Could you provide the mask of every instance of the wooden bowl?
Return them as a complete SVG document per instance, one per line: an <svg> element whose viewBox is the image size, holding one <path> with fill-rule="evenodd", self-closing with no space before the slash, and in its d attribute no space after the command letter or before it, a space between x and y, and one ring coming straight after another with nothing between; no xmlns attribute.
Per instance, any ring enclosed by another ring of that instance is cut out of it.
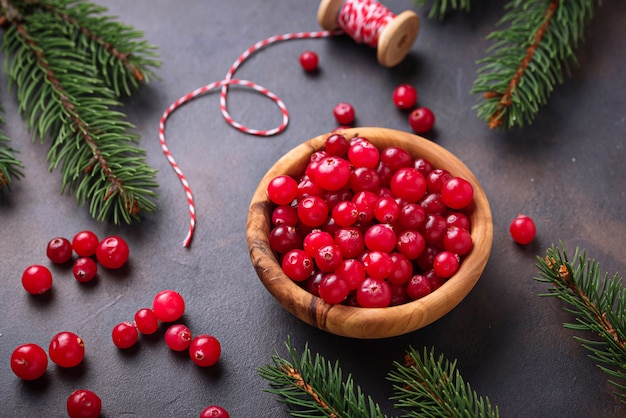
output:
<svg viewBox="0 0 626 418"><path fill-rule="evenodd" d="M411 153L414 158L422 157L430 161L434 167L448 170L452 175L463 177L474 186L474 206L468 214L471 222L471 234L474 245L472 250L464 259L457 273L436 290L422 298L402 305L383 308L364 308L329 304L305 290L285 275L269 243L272 205L266 194L267 185L276 175L285 174L296 177L303 173L312 153L322 148L329 134L320 135L296 147L283 156L273 165L262 179L252 198L247 221L247 240L250 257L260 279L266 288L284 308L303 321L322 330L338 335L355 338L368 339L391 337L411 332L436 321L459 304L475 285L485 268L491 250L493 231L491 210L484 191L471 171L454 155L439 145L421 137L401 131L381 128L355 128L342 131L349 139L357 135L368 139L380 149L393 145L402 147Z"/></svg>

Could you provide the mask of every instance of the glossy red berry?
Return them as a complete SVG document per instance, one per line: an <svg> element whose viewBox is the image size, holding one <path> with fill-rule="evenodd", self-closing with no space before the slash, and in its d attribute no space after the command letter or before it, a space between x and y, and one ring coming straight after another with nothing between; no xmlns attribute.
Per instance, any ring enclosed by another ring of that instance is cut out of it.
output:
<svg viewBox="0 0 626 418"><path fill-rule="evenodd" d="M349 292L348 284L340 277L335 274L331 273L325 275L320 282L318 289L320 297L326 302L330 304L339 304L345 300Z"/></svg>
<svg viewBox="0 0 626 418"><path fill-rule="evenodd" d="M97 274L97 264L92 258L86 257L80 257L74 262L72 270L73 275L76 280L83 283L88 282L94 279Z"/></svg>
<svg viewBox="0 0 626 418"><path fill-rule="evenodd" d="M418 274L413 276L410 280L407 285L406 291L409 298L413 300L419 299L431 293L433 289L429 280L425 275Z"/></svg>
<svg viewBox="0 0 626 418"><path fill-rule="evenodd" d="M300 54L299 61L302 67L305 71L310 72L314 71L318 68L319 59L318 55L312 51L305 51Z"/></svg>
<svg viewBox="0 0 626 418"><path fill-rule="evenodd" d="M90 257L95 255L99 240L96 234L91 231L86 230L78 232L73 238L72 241L72 247L74 251L78 256L83 257Z"/></svg>
<svg viewBox="0 0 626 418"><path fill-rule="evenodd" d="M68 398L66 403L67 411L69 418L97 418L101 415L102 404L101 400L97 394L89 390L79 389L71 393Z"/></svg>
<svg viewBox="0 0 626 418"><path fill-rule="evenodd" d="M392 99L394 104L398 109L405 110L411 109L416 104L418 96L416 89L412 86L408 84L402 84L397 86L394 90L392 94Z"/></svg>
<svg viewBox="0 0 626 418"><path fill-rule="evenodd" d="M60 332L53 337L50 343L48 352L51 360L58 366L65 368L75 367L83 361L85 353L84 341L77 335L71 332Z"/></svg>
<svg viewBox="0 0 626 418"><path fill-rule="evenodd" d="M352 125L354 121L355 117L355 112L353 107L351 104L344 102L339 102L333 109L333 114L335 118L340 125Z"/></svg>
<svg viewBox="0 0 626 418"><path fill-rule="evenodd" d="M135 324L138 331L142 334L147 335L155 333L158 329L159 325L158 319L156 315L152 309L148 308L141 308L135 313L134 318Z"/></svg>
<svg viewBox="0 0 626 418"><path fill-rule="evenodd" d="M190 329L186 325L182 324L174 324L169 327L166 331L164 335L164 339L165 343L171 350L176 351L183 351L189 348L192 338L192 333Z"/></svg>
<svg viewBox="0 0 626 418"><path fill-rule="evenodd" d="M357 295L357 301L360 306L364 308L380 308L389 306L391 301L392 294L390 285L385 281L381 279L375 279L368 276L361 284L357 290L356 297Z"/></svg>
<svg viewBox="0 0 626 418"><path fill-rule="evenodd" d="M298 183L292 177L285 175L280 175L273 178L268 185L267 190L267 195L271 202L278 205L286 205L291 203L296 198L298 191Z"/></svg>
<svg viewBox="0 0 626 418"><path fill-rule="evenodd" d="M312 257L303 250L299 249L294 249L285 254L281 262L282 269L288 277L297 282L303 281L310 277L315 267Z"/></svg>
<svg viewBox="0 0 626 418"><path fill-rule="evenodd" d="M334 191L345 187L349 182L351 174L351 168L348 161L340 157L333 156L329 156L322 159L317 166L314 175L315 182L325 190Z"/></svg>
<svg viewBox="0 0 626 418"><path fill-rule="evenodd" d="M458 210L466 207L473 201L473 187L469 181L459 177L452 177L442 184L440 193L443 203L449 208Z"/></svg>
<svg viewBox="0 0 626 418"><path fill-rule="evenodd" d="M166 322L174 322L181 318L185 310L185 301L181 294L173 290L164 290L156 294L153 301L153 310L159 321Z"/></svg>
<svg viewBox="0 0 626 418"><path fill-rule="evenodd" d="M522 245L526 245L533 241L536 235L536 227L533 219L528 216L521 214L519 214L511 223L509 228L512 239L517 243Z"/></svg>
<svg viewBox="0 0 626 418"><path fill-rule="evenodd" d="M447 251L442 251L436 255L433 261L433 269L437 276L444 278L448 278L455 274L459 267L459 260L458 256L451 252Z"/></svg>
<svg viewBox="0 0 626 418"><path fill-rule="evenodd" d="M201 367L207 367L215 365L218 361L221 355L221 344L215 337L207 334L201 334L192 339L189 349L189 354L192 361L197 365Z"/></svg>
<svg viewBox="0 0 626 418"><path fill-rule="evenodd" d="M300 221L305 225L313 228L322 225L326 220L329 213L328 207L323 198L316 196L308 196L299 202L297 210Z"/></svg>
<svg viewBox="0 0 626 418"><path fill-rule="evenodd" d="M119 269L126 263L129 257L129 247L126 241L122 238L118 236L109 236L100 241L96 249L96 257L99 263L104 267L110 269Z"/></svg>
<svg viewBox="0 0 626 418"><path fill-rule="evenodd" d="M55 264L64 264L68 262L72 257L72 246L69 240L63 237L56 237L49 241L47 245L46 252L47 257Z"/></svg>
<svg viewBox="0 0 626 418"><path fill-rule="evenodd" d="M138 331L135 325L129 322L122 322L114 327L112 331L112 339L115 346L121 349L125 349L129 348L133 346L137 343L138 339Z"/></svg>
<svg viewBox="0 0 626 418"><path fill-rule="evenodd" d="M52 273L47 267L40 265L31 265L25 269L22 275L22 285L27 292L34 295L43 294L51 289L53 282Z"/></svg>
<svg viewBox="0 0 626 418"><path fill-rule="evenodd" d="M409 124L411 128L414 132L419 134L429 132L433 128L435 121L435 117L433 112L429 108L425 107L419 107L411 112L409 115Z"/></svg>
<svg viewBox="0 0 626 418"><path fill-rule="evenodd" d="M213 405L205 408L201 413L199 417L200 418L230 418L230 416L228 412L223 408L219 406Z"/></svg>
<svg viewBox="0 0 626 418"><path fill-rule="evenodd" d="M36 344L32 343L19 345L12 353L10 359L11 369L16 376L24 380L34 380L40 378L46 371L48 363L48 356L43 348Z"/></svg>
<svg viewBox="0 0 626 418"><path fill-rule="evenodd" d="M426 181L421 173L417 169L410 167L398 169L393 176L390 183L390 187L393 194L397 197L402 199L407 202L414 203L423 198L427 190Z"/></svg>

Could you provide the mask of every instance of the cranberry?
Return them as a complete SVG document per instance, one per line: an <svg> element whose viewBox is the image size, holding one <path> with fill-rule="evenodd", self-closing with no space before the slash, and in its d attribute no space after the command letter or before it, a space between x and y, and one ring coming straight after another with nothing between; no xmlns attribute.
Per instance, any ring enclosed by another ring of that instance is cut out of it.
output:
<svg viewBox="0 0 626 418"><path fill-rule="evenodd" d="M512 238L515 242L522 245L526 245L533 241L536 235L536 227L533 219L523 214L520 214L511 222L509 230Z"/></svg>
<svg viewBox="0 0 626 418"><path fill-rule="evenodd" d="M12 353L10 359L11 369L16 376L24 380L34 380L40 378L46 371L48 363L48 356L43 348L36 344L32 343L19 345Z"/></svg>
<svg viewBox="0 0 626 418"><path fill-rule="evenodd" d="M380 178L378 174L374 169L367 167L357 167L351 171L349 182L350 187L355 193L358 192L368 190L368 191L377 192L380 187L381 183Z"/></svg>
<svg viewBox="0 0 626 418"><path fill-rule="evenodd" d="M335 244L331 244L320 247L314 259L317 266L322 272L333 272L339 265L343 259L343 255L339 246Z"/></svg>
<svg viewBox="0 0 626 418"><path fill-rule="evenodd" d="M64 264L68 262L72 257L72 245L68 239L61 237L56 237L49 241L47 245L46 254L51 261L56 264Z"/></svg>
<svg viewBox="0 0 626 418"><path fill-rule="evenodd" d="M159 321L166 322L175 322L183 316L185 309L185 301L181 294L173 290L163 290L156 294L153 301L153 306L152 308Z"/></svg>
<svg viewBox="0 0 626 418"><path fill-rule="evenodd" d="M338 277L345 281L350 291L351 290L355 290L365 278L366 274L364 265L358 260L352 258L350 259L344 259L337 268L334 272Z"/></svg>
<svg viewBox="0 0 626 418"><path fill-rule="evenodd" d="M441 190L441 199L445 205L452 209L461 209L469 205L473 199L473 187L469 181L459 177L452 177L443 184Z"/></svg>
<svg viewBox="0 0 626 418"><path fill-rule="evenodd" d="M31 265L25 269L22 275L22 285L27 292L34 295L43 294L51 289L53 282L52 273L47 267L40 265Z"/></svg>
<svg viewBox="0 0 626 418"><path fill-rule="evenodd" d="M445 235L443 239L443 245L444 249L458 255L465 255L469 253L473 247L473 242L470 233L465 229L455 226L453 226L448 228Z"/></svg>
<svg viewBox="0 0 626 418"><path fill-rule="evenodd" d="M314 269L314 263L311 257L304 250L298 249L294 249L287 253L283 258L281 264L283 270L287 276L293 280L298 282L306 280L312 273Z"/></svg>
<svg viewBox="0 0 626 418"><path fill-rule="evenodd" d="M436 255L433 262L433 270L439 277L444 278L448 278L455 274L459 267L459 260L458 256L453 253L449 251L442 251Z"/></svg>
<svg viewBox="0 0 626 418"><path fill-rule="evenodd" d="M411 167L413 164L413 159L410 153L402 148L397 146L389 146L384 149L381 153L380 158L382 162L391 168L394 172L404 167Z"/></svg>
<svg viewBox="0 0 626 418"><path fill-rule="evenodd" d="M84 342L79 336L71 332L60 332L53 337L50 343L48 352L51 360L57 365L64 368L68 368L75 367L83 361L85 353Z"/></svg>
<svg viewBox="0 0 626 418"><path fill-rule="evenodd" d="M396 245L396 235L391 226L387 224L375 224L368 228L364 235L364 242L366 247L371 250L382 251L388 253L392 252Z"/></svg>
<svg viewBox="0 0 626 418"><path fill-rule="evenodd" d="M360 306L366 308L379 308L386 307L390 305L392 295L390 285L384 280L367 277L361 284L357 290L357 301Z"/></svg>
<svg viewBox="0 0 626 418"><path fill-rule="evenodd" d="M298 184L296 199L300 200L309 196L314 196L323 197L325 193L324 189L314 182L308 177L304 176Z"/></svg>
<svg viewBox="0 0 626 418"><path fill-rule="evenodd" d="M66 403L67 411L69 418L95 418L100 417L102 405L101 399L92 391L83 389L79 389L71 393L68 398Z"/></svg>
<svg viewBox="0 0 626 418"><path fill-rule="evenodd" d="M380 156L380 151L369 141L365 139L354 140L353 141L348 151L348 160L356 167L363 167L374 168L378 165Z"/></svg>
<svg viewBox="0 0 626 418"><path fill-rule="evenodd" d="M333 156L329 156L322 159L316 168L314 176L315 182L321 187L326 190L333 191L344 188L350 180L351 176L351 169L348 161L340 157Z"/></svg>
<svg viewBox="0 0 626 418"><path fill-rule="evenodd" d="M319 285L318 290L321 298L326 302L330 304L339 304L345 300L349 292L348 284L336 274L331 273L325 275Z"/></svg>
<svg viewBox="0 0 626 418"><path fill-rule="evenodd" d="M230 416L228 412L223 408L219 406L213 405L205 408L201 413L199 417L200 418L230 418Z"/></svg>
<svg viewBox="0 0 626 418"><path fill-rule="evenodd" d="M440 193L443 184L453 176L445 169L433 169L427 174L426 181L428 192L433 193Z"/></svg>
<svg viewBox="0 0 626 418"><path fill-rule="evenodd" d="M363 252L365 247L363 235L361 230L355 227L339 228L334 234L334 242L339 248L344 258L354 258Z"/></svg>
<svg viewBox="0 0 626 418"><path fill-rule="evenodd" d="M403 253L395 252L390 254L391 259L393 263L393 268L391 274L387 278L388 281L393 284L403 284L407 282L411 277L413 273L413 266L409 258L402 254Z"/></svg>
<svg viewBox="0 0 626 418"><path fill-rule="evenodd" d="M311 227L317 227L321 225L325 222L328 215L328 207L325 201L321 197L315 196L308 196L300 201L297 210L300 221L304 224Z"/></svg>
<svg viewBox="0 0 626 418"><path fill-rule="evenodd" d="M315 52L311 51L303 51L299 57L299 61L302 67L305 71L310 72L317 70L319 60L318 56Z"/></svg>
<svg viewBox="0 0 626 418"><path fill-rule="evenodd" d="M343 134L332 134L326 139L325 144L325 150L328 155L343 157L347 154L350 144L346 138Z"/></svg>
<svg viewBox="0 0 626 418"><path fill-rule="evenodd" d="M352 125L354 121L355 117L355 112L353 107L351 104L344 102L339 102L333 109L333 114L335 118L340 125Z"/></svg>
<svg viewBox="0 0 626 418"><path fill-rule="evenodd" d="M426 213L424 209L419 204L415 203L407 203L402 206L398 217L398 221L400 226L405 229L412 229L416 230L422 226L425 222L426 218Z"/></svg>
<svg viewBox="0 0 626 418"><path fill-rule="evenodd" d="M129 249L128 245L124 239L118 236L109 236L100 241L96 250L96 257L99 263L104 267L110 269L117 269L122 267L127 261L129 257Z"/></svg>
<svg viewBox="0 0 626 418"><path fill-rule="evenodd" d="M74 251L78 256L83 257L90 257L95 255L99 240L96 234L91 231L86 230L78 233L73 237L71 245Z"/></svg>
<svg viewBox="0 0 626 418"><path fill-rule="evenodd" d="M157 331L159 326L158 319L156 315L152 309L148 308L141 308L135 313L134 318L135 324L139 332L145 335L153 334Z"/></svg>
<svg viewBox="0 0 626 418"><path fill-rule="evenodd" d="M410 167L398 169L391 179L390 188L394 195L409 202L413 203L417 202L424 197L427 188L426 181L421 173L417 169Z"/></svg>
<svg viewBox="0 0 626 418"><path fill-rule="evenodd" d="M278 205L284 205L289 204L296 198L298 190L298 183L292 177L285 175L279 175L271 180L267 188L267 195L270 201Z"/></svg>
<svg viewBox="0 0 626 418"><path fill-rule="evenodd" d="M418 258L422 253L426 245L426 242L424 238L418 231L412 230L406 230L401 233L398 236L396 245L398 252L402 254L408 258L412 260Z"/></svg>
<svg viewBox="0 0 626 418"><path fill-rule="evenodd" d="M271 217L272 224L276 226L281 225L296 226L298 221L298 217L296 208L290 205L279 205L273 209Z"/></svg>
<svg viewBox="0 0 626 418"><path fill-rule="evenodd" d="M188 349L191 343L192 338L192 334L190 328L183 324L174 324L169 327L166 331L164 335L164 339L165 343L171 350L176 351L183 351Z"/></svg>
<svg viewBox="0 0 626 418"><path fill-rule="evenodd" d="M424 133L429 132L433 128L435 121L435 117L433 112L429 108L425 107L419 107L411 112L409 115L409 124L412 130L416 133Z"/></svg>
<svg viewBox="0 0 626 418"><path fill-rule="evenodd" d="M92 258L86 257L79 257L74 263L72 270L73 275L76 280L80 282L85 283L90 281L94 279L97 274L97 264Z"/></svg>
<svg viewBox="0 0 626 418"><path fill-rule="evenodd" d="M284 254L293 249L301 247L302 243L302 239L295 226L283 225L278 225L270 231L269 239L269 243L272 249L278 253Z"/></svg>
<svg viewBox="0 0 626 418"><path fill-rule="evenodd" d="M338 225L342 227L346 227L350 226L355 223L358 219L358 212L356 204L350 201L344 201L339 203L333 208L332 213L332 217Z"/></svg>
<svg viewBox="0 0 626 418"><path fill-rule="evenodd" d="M374 208L374 214L376 219L380 222L389 224L395 222L398 218L400 214L400 206L393 197L387 196L382 196L377 202Z"/></svg>
<svg viewBox="0 0 626 418"><path fill-rule="evenodd" d="M379 251L370 251L363 257L363 264L368 276L377 279L385 279L392 273L394 265L393 259L387 252Z"/></svg>
<svg viewBox="0 0 626 418"><path fill-rule="evenodd" d="M125 349L129 348L133 346L137 343L138 339L138 331L134 324L132 324L129 322L123 322L118 324L113 328L112 333L112 339L115 346L121 349Z"/></svg>
<svg viewBox="0 0 626 418"><path fill-rule="evenodd" d="M430 282L426 276L417 274L413 276L410 280L406 288L407 294L412 300L416 300L421 298L431 293L432 289Z"/></svg>
<svg viewBox="0 0 626 418"><path fill-rule="evenodd" d="M408 84L402 84L397 86L394 90L392 94L392 100L394 104L398 109L405 110L411 109L416 104L418 96L416 89L412 86Z"/></svg>
<svg viewBox="0 0 626 418"><path fill-rule="evenodd" d="M378 195L370 191L362 191L355 194L352 201L356 206L359 214L358 218L360 222L369 222L373 220L375 216L375 204L380 199Z"/></svg>
<svg viewBox="0 0 626 418"><path fill-rule="evenodd" d="M221 355L221 345L215 337L207 334L203 334L195 336L192 341L189 347L189 353L190 357L195 364L201 367L207 367L215 365L218 361Z"/></svg>

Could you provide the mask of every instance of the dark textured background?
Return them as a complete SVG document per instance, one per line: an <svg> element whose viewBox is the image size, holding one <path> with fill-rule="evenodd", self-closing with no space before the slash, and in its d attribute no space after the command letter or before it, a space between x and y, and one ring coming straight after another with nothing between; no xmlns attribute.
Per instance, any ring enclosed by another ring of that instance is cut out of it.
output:
<svg viewBox="0 0 626 418"><path fill-rule="evenodd" d="M105 417L195 417L208 404L221 404L235 417L287 417L255 369L267 363L275 349L284 354L284 341L290 336L298 349L308 342L313 350L340 364L390 414L397 414L387 399L393 391L385 375L409 347L432 347L457 363L462 375L480 395L488 396L505 417L611 417L626 416L606 378L562 324L573 319L556 299L538 297L547 287L537 282L536 257L560 239L572 253L576 246L582 247L610 273L625 272L624 246L626 242L625 81L626 2L606 1L598 10L577 53L580 65L555 92L532 126L506 133L489 130L471 110L477 99L469 94L479 60L489 45L484 38L503 14L503 1L476 2L474 12L453 16L441 23L422 19L422 31L409 57L392 70L377 65L374 50L344 38L291 41L269 47L248 60L236 75L270 88L285 101L292 117L285 133L268 139L248 136L227 125L218 111L219 93L208 94L173 114L166 128L170 148L188 177L196 196L198 226L191 249L181 247L188 221L184 192L158 146L158 119L169 104L189 91L222 78L240 53L259 40L275 34L317 29L317 1L226 1L100 0L124 22L144 31L146 40L158 47L163 62L158 79L127 102L125 110L141 136L150 164L159 171L159 211L136 226L124 227L96 223L71 195L61 195L59 171L49 172L45 158L47 146L31 140L12 94L2 87L7 131L26 166L25 176L0 203L0 417L63 417L66 397L76 388L89 388L101 395ZM476 174L491 201L494 223L494 247L483 277L467 298L449 315L421 330L394 339L361 341L334 336L308 326L286 312L264 289L250 264L245 237L247 206L258 181L275 160L298 143L336 127L331 110L340 100L355 104L358 125L409 130L405 113L396 110L389 99L394 86L409 82L418 88L420 104L433 108L437 118L436 129L427 136L459 156ZM124 352L114 348L109 335L114 324L130 319L138 308L150 305L153 295L165 288L178 289L189 304L184 319L194 332L212 333L222 341L223 355L218 366L204 370L164 346L161 333L141 340L136 348ZM70 237L81 229L92 229L100 235L120 234L130 242L131 259L123 271L101 271L94 285L79 285L66 267L51 266L56 281L51 296L42 300L27 296L20 284L21 273L28 264L47 263L44 246L55 236ZM9 369L9 354L19 344L33 341L46 347L51 337L61 330L75 331L86 340L86 360L76 369L62 371L51 363L43 380L29 383L18 380ZM233 117L254 128L272 128L280 122L279 113L270 100L241 89L233 89L229 102ZM535 218L539 234L534 244L520 248L508 237L508 223L520 211ZM307 48L319 53L321 71L312 77L301 70L297 56ZM416 7L408 0L385 3L394 13Z"/></svg>

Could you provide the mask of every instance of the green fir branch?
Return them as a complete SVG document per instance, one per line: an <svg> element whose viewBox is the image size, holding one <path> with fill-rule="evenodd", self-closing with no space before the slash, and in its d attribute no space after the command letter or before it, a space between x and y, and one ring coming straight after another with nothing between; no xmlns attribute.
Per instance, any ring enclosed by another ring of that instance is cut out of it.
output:
<svg viewBox="0 0 626 418"><path fill-rule="evenodd" d="M289 340L285 344L288 351L288 359L282 358L277 352L272 358L272 363L258 369L258 374L269 382L271 387L265 391L279 396L281 401L286 404L291 415L295 417L310 417L357 418L362 417L385 418L379 407L371 398L364 395L359 386L355 387L351 374L344 379L338 361L334 365L318 354L313 357L307 344L300 356Z"/></svg>
<svg viewBox="0 0 626 418"><path fill-rule="evenodd" d="M0 193L6 190L10 190L11 184L13 180L23 177L23 173L21 170L23 166L22 162L16 157L17 151L10 146L11 139L7 137L2 129L0 129ZM4 120L3 115L4 111L0 106L0 126L4 126Z"/></svg>
<svg viewBox="0 0 626 418"><path fill-rule="evenodd" d="M577 248L571 262L568 257L562 242L559 248L554 246L547 250L544 258L538 257L537 265L540 275L535 280L553 285L545 296L554 296L563 301L570 307L564 308L575 316L575 322L563 324L565 328L590 334L597 338L576 336L575 338L590 352L590 357L602 371L609 375L609 383L617 389L616 394L622 403L626 405L626 289L619 275L610 276L601 272L599 263L592 259L588 259L585 252Z"/></svg>
<svg viewBox="0 0 626 418"><path fill-rule="evenodd" d="M99 32L90 28L78 29L79 17L74 7L85 13L95 13L103 9L67 0L48 1L10 2L5 0L0 3L7 23L1 47L6 56L5 69L8 73L11 87L15 86L20 113L24 115L28 126L41 141L50 138L52 142L47 156L51 170L60 167L63 191L74 192L80 205L89 204L89 211L94 218L101 221L112 219L114 223L130 223L142 213L155 212L156 171L147 165L144 150L138 147L139 136L134 132L135 127L125 120L125 115L117 110L122 106L117 98L122 92L127 93L153 73L142 65L151 63L140 58L135 62L141 65L134 68L129 54L126 61L116 62L103 54L94 59L95 50L76 45L81 38ZM122 51L117 46L104 42L100 51ZM114 77L109 79L97 70L95 63L102 63L101 69ZM90 38L93 45L106 38L101 34ZM67 4L71 11L64 14L59 11ZM143 80L130 81L137 74L142 73ZM125 68L124 82L121 78L123 72L119 68ZM82 21L90 24L85 14ZM116 30L113 25L108 30Z"/></svg>
<svg viewBox="0 0 626 418"><path fill-rule="evenodd" d="M541 106L546 104L550 95L557 84L561 84L573 65L577 64L575 49L583 37L584 28L593 15L595 0L573 0L569 1L549 0L513 0L506 5L507 12L497 25L503 28L490 33L487 39L493 42L487 52L488 56L478 62L480 67L471 92L482 96L475 108L480 119L488 123L491 128L501 127L505 128L520 127L533 121Z"/></svg>
<svg viewBox="0 0 626 418"><path fill-rule="evenodd" d="M450 13L456 11L469 12L471 8L471 0L416 0L418 7L428 9L428 18L435 20L442 20Z"/></svg>
<svg viewBox="0 0 626 418"><path fill-rule="evenodd" d="M422 357L416 349L410 348L406 355L404 364L394 362L395 369L389 374L388 379L394 383L394 395L391 399L395 401L395 407L408 411L402 417L439 417L462 418L494 418L499 417L498 407L493 408L488 398L479 397L469 384L464 381L460 373L456 368L456 361L450 363L443 355L435 356L434 349L428 350L424 348Z"/></svg>

